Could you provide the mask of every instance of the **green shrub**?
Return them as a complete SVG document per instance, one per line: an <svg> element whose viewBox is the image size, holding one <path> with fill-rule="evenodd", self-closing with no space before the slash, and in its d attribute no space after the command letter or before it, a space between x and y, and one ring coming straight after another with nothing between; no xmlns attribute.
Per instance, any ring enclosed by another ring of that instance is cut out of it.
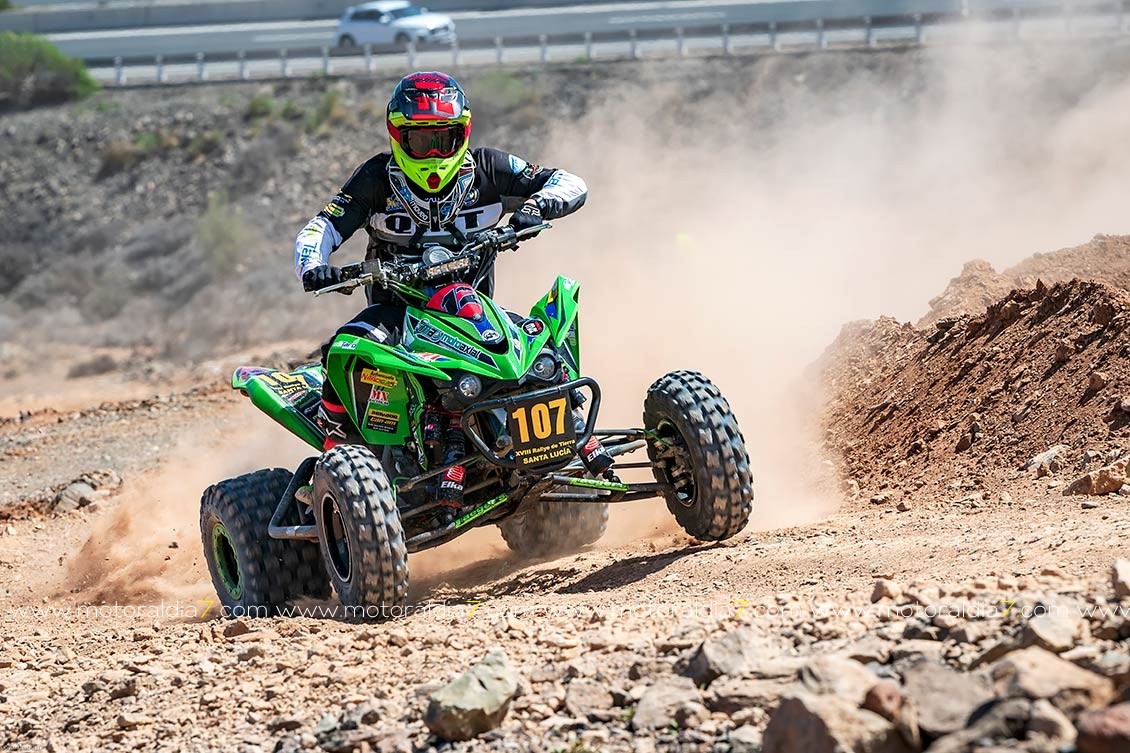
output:
<svg viewBox="0 0 1130 753"><path fill-rule="evenodd" d="M488 101L491 105L504 109L510 109L540 99L538 89L529 78L518 73L501 69L484 73L473 83L477 99Z"/></svg>
<svg viewBox="0 0 1130 753"><path fill-rule="evenodd" d="M103 152L102 161L96 178L101 179L117 174L134 166L145 156L143 150L133 143L122 139L116 139L109 142Z"/></svg>
<svg viewBox="0 0 1130 753"><path fill-rule="evenodd" d="M356 127L358 123L356 116L344 103L340 91L330 90L324 94L315 111L307 118L306 125L307 131L312 132L320 131L326 134L328 126L345 126Z"/></svg>
<svg viewBox="0 0 1130 753"><path fill-rule="evenodd" d="M196 135L188 145L188 154L191 160L200 160L219 151L223 144L224 138L224 134L217 130L212 129L201 132Z"/></svg>
<svg viewBox="0 0 1130 753"><path fill-rule="evenodd" d="M14 7L9 0L0 0L0 11L8 10Z"/></svg>
<svg viewBox="0 0 1130 753"><path fill-rule="evenodd" d="M283 119L291 121L302 119L305 115L305 111L292 99L288 98L284 104L280 114Z"/></svg>
<svg viewBox="0 0 1130 753"><path fill-rule="evenodd" d="M226 192L218 191L209 194L207 208L198 220L195 229L195 239L207 258L214 273L220 274L232 272L237 269L241 262L250 252L254 237L252 230L237 207L232 205Z"/></svg>
<svg viewBox="0 0 1130 753"><path fill-rule="evenodd" d="M274 99L265 94L261 94L254 97L249 101L244 113L244 119L249 121L268 117L274 112L275 103Z"/></svg>
<svg viewBox="0 0 1130 753"><path fill-rule="evenodd" d="M46 38L34 34L11 32L0 32L0 109L58 103L86 97L96 91L98 87L80 60L65 56Z"/></svg>

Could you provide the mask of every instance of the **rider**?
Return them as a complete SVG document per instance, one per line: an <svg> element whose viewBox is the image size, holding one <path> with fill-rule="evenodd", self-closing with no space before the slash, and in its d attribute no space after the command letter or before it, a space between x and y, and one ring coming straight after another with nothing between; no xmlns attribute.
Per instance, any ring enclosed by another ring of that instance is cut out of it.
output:
<svg viewBox="0 0 1130 753"><path fill-rule="evenodd" d="M342 281L341 269L329 264L331 254L362 225L369 235L366 259L418 258L424 243L458 247L474 234L498 225L505 212L513 212L508 222L517 231L575 212L584 204L588 190L582 179L563 170L535 165L504 151L483 147L470 150L471 111L462 88L452 76L438 72L417 72L404 77L395 88L387 108L386 122L391 151L379 153L360 165L329 203L298 233L295 246L295 269L306 291L315 291ZM354 334L388 342L396 338L404 318L405 305L392 293L370 286L367 307L334 334ZM348 441L349 418L339 396L325 379L319 420L326 435L325 448ZM456 466L443 474L437 492L440 502L453 508L462 505L464 468ZM457 413L448 418L449 448L445 463L455 462L462 439ZM479 286L486 295L493 295L493 268ZM594 452L598 471L607 454Z"/></svg>

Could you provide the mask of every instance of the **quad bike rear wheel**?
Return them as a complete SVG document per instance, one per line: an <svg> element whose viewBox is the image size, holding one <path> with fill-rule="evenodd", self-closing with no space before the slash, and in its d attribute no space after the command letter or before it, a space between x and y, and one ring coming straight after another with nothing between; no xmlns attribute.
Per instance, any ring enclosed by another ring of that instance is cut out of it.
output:
<svg viewBox="0 0 1130 753"><path fill-rule="evenodd" d="M266 616L274 614L289 601L303 597L326 598L329 594L329 584L317 544L312 542L275 540L268 537L268 527L273 513L293 475L285 468L262 470L217 483L205 490L201 501L200 524L206 563L218 596L228 616Z"/></svg>
<svg viewBox="0 0 1130 753"><path fill-rule="evenodd" d="M608 505L604 503L574 503L555 501L545 501L537 503L525 512L501 521L499 527L504 540L512 551L528 557L545 557L572 553L598 540L604 533L608 520Z"/></svg>
<svg viewBox="0 0 1130 753"><path fill-rule="evenodd" d="M393 488L380 463L369 449L356 445L339 445L322 456L315 467L313 478L314 517L318 530L323 560L333 586L345 607L364 607L363 616L380 619L391 617L406 602L408 589L408 565L405 539Z"/></svg>
<svg viewBox="0 0 1130 753"><path fill-rule="evenodd" d="M673 486L674 491L663 494L668 508L685 531L698 540L724 540L737 534L748 523L753 501L753 478L743 437L728 403L714 384L698 372L682 370L665 374L649 387L644 406L644 426L648 433L647 449L656 481Z"/></svg>

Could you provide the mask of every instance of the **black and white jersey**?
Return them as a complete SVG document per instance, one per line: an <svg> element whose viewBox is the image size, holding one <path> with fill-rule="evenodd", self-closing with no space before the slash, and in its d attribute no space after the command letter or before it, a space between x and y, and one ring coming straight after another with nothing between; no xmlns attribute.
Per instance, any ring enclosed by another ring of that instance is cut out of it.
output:
<svg viewBox="0 0 1130 753"><path fill-rule="evenodd" d="M546 219L555 219L580 209L588 195L584 180L561 169L542 167L497 149L479 148L469 151L457 176L443 195L417 195L389 153L380 153L362 164L329 203L298 234L295 246L295 269L300 279L306 270L329 262L330 254L362 226L367 230L370 240L366 257L390 258L402 254L417 256L423 244L461 245L460 238L496 226L504 216L529 199L535 199Z"/></svg>

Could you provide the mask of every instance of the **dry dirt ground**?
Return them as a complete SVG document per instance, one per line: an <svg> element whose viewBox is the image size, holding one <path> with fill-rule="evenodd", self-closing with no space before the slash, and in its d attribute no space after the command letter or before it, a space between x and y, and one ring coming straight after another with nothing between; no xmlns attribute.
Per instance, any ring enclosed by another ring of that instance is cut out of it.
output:
<svg viewBox="0 0 1130 753"><path fill-rule="evenodd" d="M313 310L295 286L286 259L292 235L372 146L373 101L388 83L228 87L226 102L203 89L149 101L144 92L6 118L0 202L22 218L0 256L0 654L0 751L602 751L978 753L1130 750L1130 579L1129 548L1130 240L1110 235L997 272L978 262L951 283L916 327L889 319L851 324L811 371L826 394L808 393L792 356L855 310L846 299L913 296L938 270L977 254L1009 259L1048 234L1060 239L1117 225L1125 218L1127 46L1051 55L1043 44L1003 62L987 52L956 66L925 54L775 57L760 65L725 60L649 72L630 96L645 105L611 150L582 138L641 72L640 66L471 80L492 139L518 152L545 153L589 178L594 197L576 231L512 261L542 275L548 267L617 284L588 288L585 311L615 313L625 295L660 303L713 286L700 316L747 325L733 333L744 344L724 386L739 413L778 420L745 427L764 490L747 531L723 545L688 541L659 502L614 510L610 532L591 550L545 563L515 560L492 528L412 558L411 614L385 623L346 620L334 602L305 604L291 617L221 620L199 550L199 492L213 481L267 466L295 466L304 450L222 384L234 363L291 364L311 351L349 302ZM688 317L638 331L632 348L592 326L591 364L642 366L717 355L719 339ZM435 693L468 669L477 673L463 686L492 729L467 742L445 742L424 720ZM720 134L741 148L714 153L653 135L679 132L692 111L735 105L734 88L749 95ZM688 202L681 171L729 169L757 164L727 202ZM557 132L530 117L527 92L560 91ZM823 446L815 449L776 400L803 397ZM609 248L606 230L627 218L650 218L636 242ZM90 496L72 512L53 512L57 494L85 477ZM770 485L806 490L810 476L836 480L817 506ZM207 231L236 222L249 231L234 256ZM732 206L759 207L739 243L732 236ZM349 125L335 131L285 114L318 111ZM273 115L252 117L252 101L271 99ZM233 353L283 336L309 340ZM643 178L638 166L665 155Z"/></svg>
<svg viewBox="0 0 1130 753"><path fill-rule="evenodd" d="M1121 644L1128 623L1111 591L1110 562L1126 554L1130 504L1114 495L1085 510L1078 497L1062 495L1063 479L1079 473L1065 467L1034 484L1036 472L983 485L968 480L977 501L949 504L970 490L871 499L869 488L823 519L801 527L762 530L767 511L756 507L749 531L722 545L697 544L677 532L658 503L617 511L609 535L593 550L544 563L511 559L492 528L413 559L412 615L385 624L345 620L331 603L306 605L302 616L232 621L217 618L196 532L196 499L210 480L270 462L286 464L300 454L217 380L198 377L151 396L65 413L43 410L5 419L0 428L4 477L25 501L7 505L0 538L3 591L0 597L0 745L5 751L120 750L422 750L452 746L431 734L422 720L431 694L497 646L505 651L519 687L501 726L458 750L757 750L768 720L797 677L810 692L859 698L880 675L910 678L916 661L963 669L997 658L1001 645L1045 646L1028 627L1034 609L1057 604L1078 612L1055 651L1076 651L1076 661L1110 677L1088 705L1112 702L1130 675ZM51 494L77 473L113 466L125 478L120 490L77 511L53 517L41 513ZM862 736L894 747L855 745L856 750L914 750L948 730L929 721L931 698L923 698L917 748L894 734L898 719ZM929 348L904 327L878 348L862 347L830 369L873 371L875 355ZM831 750L827 738L794 738L770 725L764 750ZM1093 297L1071 311L1125 296L1113 289L1075 284L1070 295ZM727 636L743 636L737 669L725 660ZM832 404L847 414L867 390L853 382L849 400ZM847 451L845 467L858 472L863 465ZM702 654L721 666L703 673ZM866 661L877 674L853 675ZM833 656L826 665L812 665L812 656ZM804 714L824 716L812 700ZM892 465L875 456L868 467Z"/></svg>

